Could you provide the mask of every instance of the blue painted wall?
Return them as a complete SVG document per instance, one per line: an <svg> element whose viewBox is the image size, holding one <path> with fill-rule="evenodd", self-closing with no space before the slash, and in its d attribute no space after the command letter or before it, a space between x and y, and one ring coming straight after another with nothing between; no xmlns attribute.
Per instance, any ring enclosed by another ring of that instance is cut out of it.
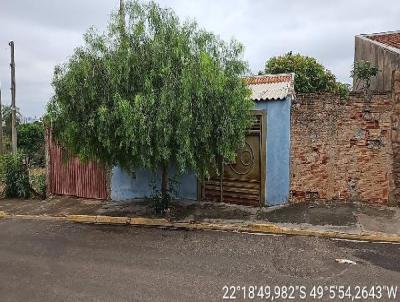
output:
<svg viewBox="0 0 400 302"><path fill-rule="evenodd" d="M285 100L257 102L255 109L266 111L267 122L266 140L266 152L267 156L266 165L266 196L265 205L272 205L282 204L288 202L290 181L290 118L291 98ZM138 170L134 173L127 172L118 167L114 167L112 172L111 187L111 197L113 200L120 201L138 198L143 198L152 195L152 182L156 180L157 186L160 187L161 177L160 171L155 175L149 171L145 170ZM179 183L178 190L178 198L197 200L197 178L193 172L177 177ZM169 176L176 175L175 167L171 166L169 170Z"/></svg>
<svg viewBox="0 0 400 302"><path fill-rule="evenodd" d="M159 189L161 186L161 172L153 173L147 170L138 170L134 173L123 170L119 167L114 167L112 171L111 184L111 198L116 201L120 201L138 198L150 197L152 193L152 185L155 181ZM182 175L177 177L178 185L178 198L197 200L197 178L193 172L188 174ZM169 172L170 178L177 173L175 167L170 167Z"/></svg>
<svg viewBox="0 0 400 302"><path fill-rule="evenodd" d="M290 179L290 118L291 100L289 97L285 100L272 101L256 102L256 109L262 110L266 111L267 122L266 141L266 151L267 155L266 166L266 196L265 205L276 205L288 202L289 195Z"/></svg>

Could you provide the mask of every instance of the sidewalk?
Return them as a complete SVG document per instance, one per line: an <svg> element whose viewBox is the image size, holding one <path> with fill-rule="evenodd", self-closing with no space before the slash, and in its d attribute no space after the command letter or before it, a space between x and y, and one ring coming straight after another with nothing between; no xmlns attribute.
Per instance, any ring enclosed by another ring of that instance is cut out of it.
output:
<svg viewBox="0 0 400 302"><path fill-rule="evenodd" d="M210 229L245 232L253 232L324 237L362 240L400 242L400 208L395 208L357 203L340 203L334 202L290 205L282 207L268 208L257 208L219 203L185 201L172 203L169 213L164 217L155 216L149 201L139 201L121 202L90 200L69 198L54 198L45 201L31 200L0 200L0 212L6 217L46 218L63 219L76 222L110 224L126 224L184 228L189 229Z"/></svg>

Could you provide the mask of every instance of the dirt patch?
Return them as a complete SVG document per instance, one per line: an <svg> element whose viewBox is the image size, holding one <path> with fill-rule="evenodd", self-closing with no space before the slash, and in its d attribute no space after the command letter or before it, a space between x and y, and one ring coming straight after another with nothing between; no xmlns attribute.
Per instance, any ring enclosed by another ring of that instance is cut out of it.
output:
<svg viewBox="0 0 400 302"><path fill-rule="evenodd" d="M246 220L250 219L252 215L251 210L253 209L243 209L242 208L221 203L196 202L188 204L180 203L172 204L171 209L170 216L172 220L182 220L199 221L220 219L231 220Z"/></svg>
<svg viewBox="0 0 400 302"><path fill-rule="evenodd" d="M105 204L99 209L96 212L97 215L102 215L124 217L122 216L135 217L141 216L151 218L159 218L160 216L155 214L155 212L151 205L152 205L150 201L140 200L134 200L136 201L122 202L116 202L110 201Z"/></svg>
<svg viewBox="0 0 400 302"><path fill-rule="evenodd" d="M183 201L179 202L175 201L170 204L170 207L166 214L162 216L155 214L151 201L143 200L135 200L127 202L108 202L95 212L97 215L120 216L124 216L135 217L139 216L143 217L156 218L163 217L173 221L181 220L194 221L203 221L207 219L245 220L250 219L252 215L253 208L246 210L236 206L232 206L220 203L209 203L201 202Z"/></svg>
<svg viewBox="0 0 400 302"><path fill-rule="evenodd" d="M360 205L359 209L358 207L358 212L369 216L386 218L391 219L394 217L395 213L396 212L392 209L386 207L371 205Z"/></svg>
<svg viewBox="0 0 400 302"><path fill-rule="evenodd" d="M91 200L79 199L64 197L66 198L53 198L46 200L40 200L30 199L26 200L12 199L4 199L0 201L0 210L12 214L39 215L62 216L73 214L91 214L99 208L101 207L104 202L97 200Z"/></svg>
<svg viewBox="0 0 400 302"><path fill-rule="evenodd" d="M90 215L99 208L103 205L104 201L96 200L91 200L68 198L58 199L46 201L47 203L44 209L45 213L51 215L60 216L73 214L84 215Z"/></svg>
<svg viewBox="0 0 400 302"><path fill-rule="evenodd" d="M0 210L12 214L63 216L74 214L79 215L95 215L118 216L137 217L158 218L163 217L173 221L179 220L198 221L202 221L206 219L225 219L246 220L251 218L255 208L243 209L239 206L233 206L224 204L187 201L175 201L170 204L170 208L165 215L161 216L155 213L151 200L133 200L125 202L121 202L81 199L69 197L56 197L42 201L30 199L28 200L7 199L0 200Z"/></svg>
<svg viewBox="0 0 400 302"><path fill-rule="evenodd" d="M297 204L270 212L260 211L257 215L257 219L262 220L266 220L270 222L285 223L305 223L315 225L349 226L357 224L356 218L353 213L357 207L353 204L349 203L328 203Z"/></svg>

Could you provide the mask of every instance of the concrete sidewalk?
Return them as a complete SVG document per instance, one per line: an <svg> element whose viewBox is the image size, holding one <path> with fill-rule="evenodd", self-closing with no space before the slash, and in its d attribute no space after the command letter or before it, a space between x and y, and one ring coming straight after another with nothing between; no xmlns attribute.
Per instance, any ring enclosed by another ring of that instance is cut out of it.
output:
<svg viewBox="0 0 400 302"><path fill-rule="evenodd" d="M382 206L357 203L339 203L335 202L323 203L300 204L271 208L258 208L218 203L181 201L173 203L169 211L165 217L156 216L148 201L115 202L69 198L55 198L44 201L32 200L0 200L0 210L5 217L12 217L34 219L62 219L76 222L104 224L124 224L181 228L190 229L209 229L244 232L254 232L280 234L313 236L361 240L400 242L400 209Z"/></svg>

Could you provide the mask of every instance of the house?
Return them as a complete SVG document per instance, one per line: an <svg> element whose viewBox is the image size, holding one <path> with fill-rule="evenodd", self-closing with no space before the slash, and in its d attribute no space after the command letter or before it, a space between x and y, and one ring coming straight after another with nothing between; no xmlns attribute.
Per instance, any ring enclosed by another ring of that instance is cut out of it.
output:
<svg viewBox="0 0 400 302"><path fill-rule="evenodd" d="M363 34L355 36L355 54L354 61L357 62L361 60L371 62L373 66L377 67L379 70L378 75L372 79L370 88L374 91L390 91L392 82L392 74L394 70L400 70L400 31L391 31L389 32L371 34ZM354 90L356 91L361 89L361 84L355 79L353 83Z"/></svg>
<svg viewBox="0 0 400 302"><path fill-rule="evenodd" d="M276 75L263 75L244 78L252 93L250 98L256 103L253 112L256 118L256 122L247 134L245 147L238 152L236 161L225 165L222 177L212 178L203 183L201 195L202 199L257 206L262 205L275 205L285 203L289 201L290 181L290 121L291 103L294 96L294 74L280 74Z"/></svg>
<svg viewBox="0 0 400 302"><path fill-rule="evenodd" d="M212 177L200 185L194 173L177 176L178 190L178 198L197 200L201 199L227 202L248 205L274 205L287 202L289 197L290 137L290 115L291 101L294 96L294 74L280 74L278 75L265 75L244 78L252 93L251 97L255 104L253 112L256 118L256 122L250 130L246 137L245 147L239 151L235 162L224 165L224 172L222 176ZM125 200L135 198L143 198L151 195L154 185L160 188L161 172L154 174L146 170L140 170L132 172L125 171L118 167L114 167L112 171L111 184L111 200ZM176 171L174 166L170 166L169 175L175 175Z"/></svg>
<svg viewBox="0 0 400 302"><path fill-rule="evenodd" d="M251 98L254 102L254 123L248 131L244 148L239 150L235 162L225 164L222 175L200 182L194 173L177 176L178 185L178 197L185 199L219 201L257 206L264 205L274 205L290 202L326 201L337 200L387 204L397 204L400 199L400 70L393 71L391 91L372 91L368 103L363 93L352 92L345 102L338 94L328 93L294 94L294 78L293 74L279 75L264 75L244 78L252 92ZM110 199L118 201L151 196L154 186L159 188L161 177L145 170L127 171L115 166L111 171L96 163L82 163L76 158L72 158L64 165L61 149L51 142L51 136L48 140L48 186L50 194L70 195L87 198ZM175 168L171 165L169 175L176 175Z"/></svg>
<svg viewBox="0 0 400 302"><path fill-rule="evenodd" d="M254 206L302 202L339 200L386 204L399 204L400 196L400 31L375 34L359 35L355 37L355 62L362 60L369 61L379 69L378 75L372 79L368 100L359 90L358 83L354 83L354 90L345 101L339 94L325 92L294 95L294 74L262 75L243 78L251 91L251 97L254 102L254 123L247 133L244 147L238 151L235 161L224 165L222 174L200 182L195 174L177 175L178 188L178 197L183 199L219 201ZM118 201L151 196L154 187L160 187L160 172L155 174L145 170L127 171L115 166L110 172L96 163L83 164L76 159L70 159L66 165L62 165L62 153L59 147L53 145L50 137L48 151L49 193L71 195L88 198L111 199ZM169 176L176 175L176 167L170 166Z"/></svg>
<svg viewBox="0 0 400 302"><path fill-rule="evenodd" d="M294 74L280 74L278 75L265 75L246 77L245 81L251 90L251 97L254 102L254 109L255 123L248 132L244 148L238 151L236 162L225 164L223 175L216 177L212 177L204 182L200 182L194 173L188 173L184 175L177 175L174 165L169 168L169 175L176 175L178 198L196 200L201 199L248 205L274 205L288 202L290 189L290 120L291 104L294 97ZM160 188L161 172L154 173L150 171L141 169L133 171L127 171L119 167L114 167L108 175L108 180L104 182L104 174L98 166L88 169L98 174L88 173L75 173L74 170L86 171L88 167L77 167L77 159L71 159L73 163L63 167L59 165L62 156L56 147L50 145L50 177L49 182L50 193L57 194L65 194L66 190L59 179L71 179L64 185L68 187L68 194L87 198L104 196L104 192L109 192L108 197L117 201L148 197L152 194L154 186ZM86 185L82 191L82 183Z"/></svg>

